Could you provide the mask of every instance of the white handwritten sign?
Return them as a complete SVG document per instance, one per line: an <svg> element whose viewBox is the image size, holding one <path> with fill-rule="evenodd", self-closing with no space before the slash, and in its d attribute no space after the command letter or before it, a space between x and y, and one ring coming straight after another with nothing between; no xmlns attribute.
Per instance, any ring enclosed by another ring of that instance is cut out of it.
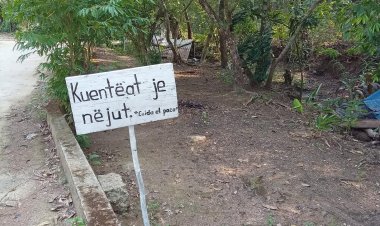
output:
<svg viewBox="0 0 380 226"><path fill-rule="evenodd" d="M154 121L178 117L178 108L176 88L173 67L171 63L142 67L94 74L66 77L66 81L77 134L82 134L113 129L133 125Z"/></svg>

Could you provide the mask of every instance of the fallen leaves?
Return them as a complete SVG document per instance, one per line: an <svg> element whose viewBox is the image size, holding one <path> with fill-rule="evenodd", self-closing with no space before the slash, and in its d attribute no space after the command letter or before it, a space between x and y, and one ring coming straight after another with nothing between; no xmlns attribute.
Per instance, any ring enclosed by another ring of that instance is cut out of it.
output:
<svg viewBox="0 0 380 226"><path fill-rule="evenodd" d="M50 204L51 202L53 206L50 210L54 212L58 212L58 216L57 220L63 221L63 220L71 218L75 216L76 214L73 204L73 201L70 194L68 193L64 194L62 194L49 199L48 201Z"/></svg>

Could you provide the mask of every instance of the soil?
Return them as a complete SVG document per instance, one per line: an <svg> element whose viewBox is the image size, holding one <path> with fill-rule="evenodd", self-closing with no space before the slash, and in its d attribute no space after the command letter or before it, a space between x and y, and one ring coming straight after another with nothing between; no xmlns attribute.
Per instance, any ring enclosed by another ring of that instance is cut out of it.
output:
<svg viewBox="0 0 380 226"><path fill-rule="evenodd" d="M176 66L175 70L180 112L179 118L136 126L138 151L147 193L149 213L152 225L328 225L380 225L380 172L379 159L378 147L359 142L346 134L332 133L322 133L314 130L310 124L311 119L294 111L290 108L292 100L284 91L283 85L275 84L274 89L270 91L256 89L252 92L233 91L230 86L222 82L220 69L214 65L202 66ZM130 212L125 216L119 216L124 225L142 225L140 214L138 194L129 147L128 128L91 134L92 146L85 150L86 154L95 153L101 157L101 164L92 164L96 174L119 173L128 184L130 195ZM325 77L322 82L329 84L334 83L325 94L339 86L337 79L332 80ZM312 80L311 73L306 76Z"/></svg>

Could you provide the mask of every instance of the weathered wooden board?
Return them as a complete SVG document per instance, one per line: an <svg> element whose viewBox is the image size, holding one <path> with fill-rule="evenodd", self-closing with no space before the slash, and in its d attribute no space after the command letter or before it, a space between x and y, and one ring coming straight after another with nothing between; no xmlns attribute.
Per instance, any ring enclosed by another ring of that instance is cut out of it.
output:
<svg viewBox="0 0 380 226"><path fill-rule="evenodd" d="M165 119L173 118L178 116L178 106L176 88L173 67L171 63L142 67L94 74L66 77L66 81L77 134L84 134L123 127Z"/></svg>
<svg viewBox="0 0 380 226"><path fill-rule="evenodd" d="M354 125L352 125L352 128L364 129L375 128L379 128L380 126L380 120L374 119L362 119L364 120L359 120L354 123Z"/></svg>

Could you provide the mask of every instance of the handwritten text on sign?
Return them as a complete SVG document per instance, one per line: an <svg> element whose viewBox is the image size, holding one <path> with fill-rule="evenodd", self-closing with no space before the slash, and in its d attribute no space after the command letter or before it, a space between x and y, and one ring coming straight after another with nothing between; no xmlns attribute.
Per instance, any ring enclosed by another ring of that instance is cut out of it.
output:
<svg viewBox="0 0 380 226"><path fill-rule="evenodd" d="M76 128L77 134L82 134L113 129L133 125L154 121L178 117L178 107L173 65L169 63L109 72L79 76L67 77L66 82Z"/></svg>

